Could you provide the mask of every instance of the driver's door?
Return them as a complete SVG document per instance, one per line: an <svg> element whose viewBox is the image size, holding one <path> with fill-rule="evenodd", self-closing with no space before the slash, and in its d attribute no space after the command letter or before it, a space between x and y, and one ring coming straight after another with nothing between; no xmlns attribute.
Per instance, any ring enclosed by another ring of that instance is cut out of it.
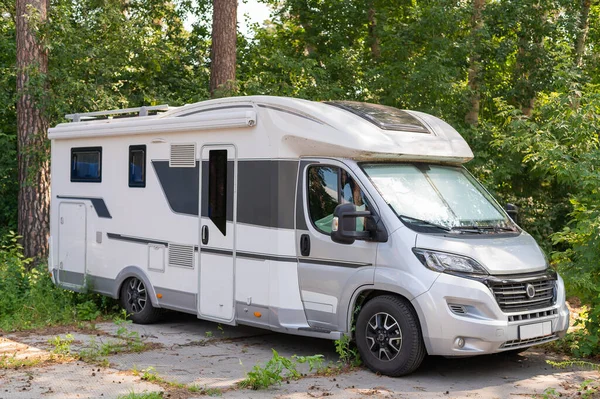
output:
<svg viewBox="0 0 600 399"><path fill-rule="evenodd" d="M342 296L348 292L349 287L357 282L372 283L374 274L377 249L378 243L358 240L349 245L332 242L330 235L334 209L339 203L351 203L357 206L357 210L370 210L368 204L373 202L368 199L358 180L348 167L341 162L332 160L324 160L315 162L301 162L298 188L301 192L298 199L297 207L302 207L302 212L297 212L297 229L296 234L299 263L299 278L302 300L310 327L331 330L343 329L347 310L342 303ZM363 230L364 220L357 219L357 230Z"/></svg>

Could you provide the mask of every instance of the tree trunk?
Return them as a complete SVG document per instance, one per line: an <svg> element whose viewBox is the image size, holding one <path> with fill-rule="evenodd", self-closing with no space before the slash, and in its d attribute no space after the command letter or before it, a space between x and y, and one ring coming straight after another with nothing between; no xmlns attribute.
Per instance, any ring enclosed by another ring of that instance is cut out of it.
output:
<svg viewBox="0 0 600 399"><path fill-rule="evenodd" d="M17 115L19 192L18 199L18 231L22 238L25 256L39 259L47 257L48 251L50 183L47 136L48 121L44 114L42 100L45 91L44 82L48 67L47 53L35 34L35 26L46 21L48 4L47 0L16 0L16 36L17 58Z"/></svg>
<svg viewBox="0 0 600 399"><path fill-rule="evenodd" d="M578 31L576 43L575 54L575 62L577 67L582 68L583 66L583 59L585 54L585 50L586 42L589 31L589 15L591 4L591 0L582 0L581 5L581 10L580 14Z"/></svg>
<svg viewBox="0 0 600 399"><path fill-rule="evenodd" d="M465 122L476 127L479 121L480 101L480 93L479 76L481 67L480 62L479 46L480 38L480 32L483 27L482 13L485 7L486 0L473 0L473 11L471 21L471 26L472 48L468 73L468 86L471 92L470 101L470 107L465 117Z"/></svg>
<svg viewBox="0 0 600 399"><path fill-rule="evenodd" d="M373 2L371 2L368 11L368 30L369 44L371 52L372 59L375 60L379 59L381 53L379 36L377 34L377 28L376 11Z"/></svg>
<svg viewBox="0 0 600 399"><path fill-rule="evenodd" d="M237 0L213 0L213 13L212 36L210 88L211 97L219 97L225 95L229 95L236 91L235 77L236 73L236 51L237 29Z"/></svg>

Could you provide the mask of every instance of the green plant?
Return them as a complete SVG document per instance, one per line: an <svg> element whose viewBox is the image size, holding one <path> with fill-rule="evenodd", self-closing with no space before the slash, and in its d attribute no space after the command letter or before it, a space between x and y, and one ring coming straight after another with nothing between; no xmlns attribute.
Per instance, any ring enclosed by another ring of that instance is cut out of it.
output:
<svg viewBox="0 0 600 399"><path fill-rule="evenodd" d="M101 311L98 308L97 304L93 300L89 300L84 302L80 303L75 306L77 317L80 320L85 321L89 321L97 319L101 315Z"/></svg>
<svg viewBox="0 0 600 399"><path fill-rule="evenodd" d="M291 358L300 364L308 363L309 367L309 372L312 372L314 369L317 373L321 373L324 369L323 364L324 356L320 354L309 356L301 356L293 355Z"/></svg>
<svg viewBox="0 0 600 399"><path fill-rule="evenodd" d="M558 398L562 395L557 392L554 388L549 388L545 389L542 395L542 398L545 399L554 399Z"/></svg>
<svg viewBox="0 0 600 399"><path fill-rule="evenodd" d="M553 367L558 368L564 368L577 367L591 369L600 371L600 364L598 364L582 360L571 360L556 362L550 360L546 360L547 363Z"/></svg>
<svg viewBox="0 0 600 399"><path fill-rule="evenodd" d="M164 397L162 392L152 392L136 393L133 391L125 395L120 395L116 398L121 399L163 399Z"/></svg>
<svg viewBox="0 0 600 399"><path fill-rule="evenodd" d="M206 337L209 338L213 337L213 333L210 331L206 331L205 334Z"/></svg>
<svg viewBox="0 0 600 399"><path fill-rule="evenodd" d="M18 368L37 366L45 361L45 359L39 357L33 358L17 358L15 355L11 356L2 355L4 356L0 356L0 369L20 369Z"/></svg>
<svg viewBox="0 0 600 399"><path fill-rule="evenodd" d="M213 397L219 397L223 395L223 391L219 388L213 388L204 388L202 392L206 395Z"/></svg>
<svg viewBox="0 0 600 399"><path fill-rule="evenodd" d="M254 390L265 389L275 384L281 384L281 381L285 378L299 378L300 376L296 368L295 362L290 359L280 356L276 350L272 349L272 358L266 363L264 367L260 367L258 364L254 366L252 370L248 372L246 378L239 383L239 386L243 388L249 388ZM287 371L286 376L282 375L283 371Z"/></svg>
<svg viewBox="0 0 600 399"><path fill-rule="evenodd" d="M71 345L74 340L73 334L67 334L64 339L59 336L49 339L49 343L54 346L53 353L60 355L69 355L71 351Z"/></svg>
<svg viewBox="0 0 600 399"><path fill-rule="evenodd" d="M115 317L114 322L118 328L117 329L116 334L120 339L124 340L126 344L127 350L135 352L139 352L145 349L146 346L142 339L137 331L130 330L128 327L132 325L132 321L127 319L127 312L123 309L119 317Z"/></svg>
<svg viewBox="0 0 600 399"><path fill-rule="evenodd" d="M335 341L335 349L340 358L340 360L343 364L348 365L352 367L356 367L360 366L362 362L358 350L354 345L351 339L348 335L343 335L341 338Z"/></svg>
<svg viewBox="0 0 600 399"><path fill-rule="evenodd" d="M0 293L0 330L8 331L23 330L38 328L61 324L71 324L75 321L90 318L97 314L101 316L110 316L114 311L116 302L112 299L95 294L81 294L61 289L54 285L48 272L47 264L39 264L32 268L31 261L23 257L22 248L18 242L19 238L13 231L8 234L0 237Z"/></svg>

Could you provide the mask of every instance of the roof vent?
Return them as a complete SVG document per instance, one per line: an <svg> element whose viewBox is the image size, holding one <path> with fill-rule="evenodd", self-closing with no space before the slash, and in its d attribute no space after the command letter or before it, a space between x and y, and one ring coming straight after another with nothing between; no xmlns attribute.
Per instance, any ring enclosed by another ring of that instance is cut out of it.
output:
<svg viewBox="0 0 600 399"><path fill-rule="evenodd" d="M425 124L410 113L393 107L361 102L347 101L330 101L325 103L345 110L354 114L372 123L381 129L389 131L401 131L413 133L422 133L429 134L431 133Z"/></svg>
<svg viewBox="0 0 600 399"><path fill-rule="evenodd" d="M196 143L176 144L171 143L170 148L169 167L196 167Z"/></svg>
<svg viewBox="0 0 600 399"><path fill-rule="evenodd" d="M195 260L194 262L195 255L195 251L194 246L189 245L185 245L175 244L169 243L168 250L169 248L168 261L169 267L173 267L194 268Z"/></svg>

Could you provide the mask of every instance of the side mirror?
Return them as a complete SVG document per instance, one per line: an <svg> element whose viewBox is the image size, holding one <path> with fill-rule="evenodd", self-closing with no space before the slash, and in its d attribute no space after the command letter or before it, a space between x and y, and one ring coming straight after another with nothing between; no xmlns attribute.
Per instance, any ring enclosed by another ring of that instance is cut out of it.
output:
<svg viewBox="0 0 600 399"><path fill-rule="evenodd" d="M519 208L515 205L509 203L505 205L505 209L510 218L512 219L514 223L518 224L518 220Z"/></svg>
<svg viewBox="0 0 600 399"><path fill-rule="evenodd" d="M381 242L386 242L388 238L387 232L383 226L379 217L373 214L369 211L357 211L355 205L351 204L341 204L336 207L334 211L334 217L332 223L332 230L331 235L332 241L342 244L350 244L354 243L356 239ZM356 231L356 222L357 218L364 218L365 227L365 231Z"/></svg>

